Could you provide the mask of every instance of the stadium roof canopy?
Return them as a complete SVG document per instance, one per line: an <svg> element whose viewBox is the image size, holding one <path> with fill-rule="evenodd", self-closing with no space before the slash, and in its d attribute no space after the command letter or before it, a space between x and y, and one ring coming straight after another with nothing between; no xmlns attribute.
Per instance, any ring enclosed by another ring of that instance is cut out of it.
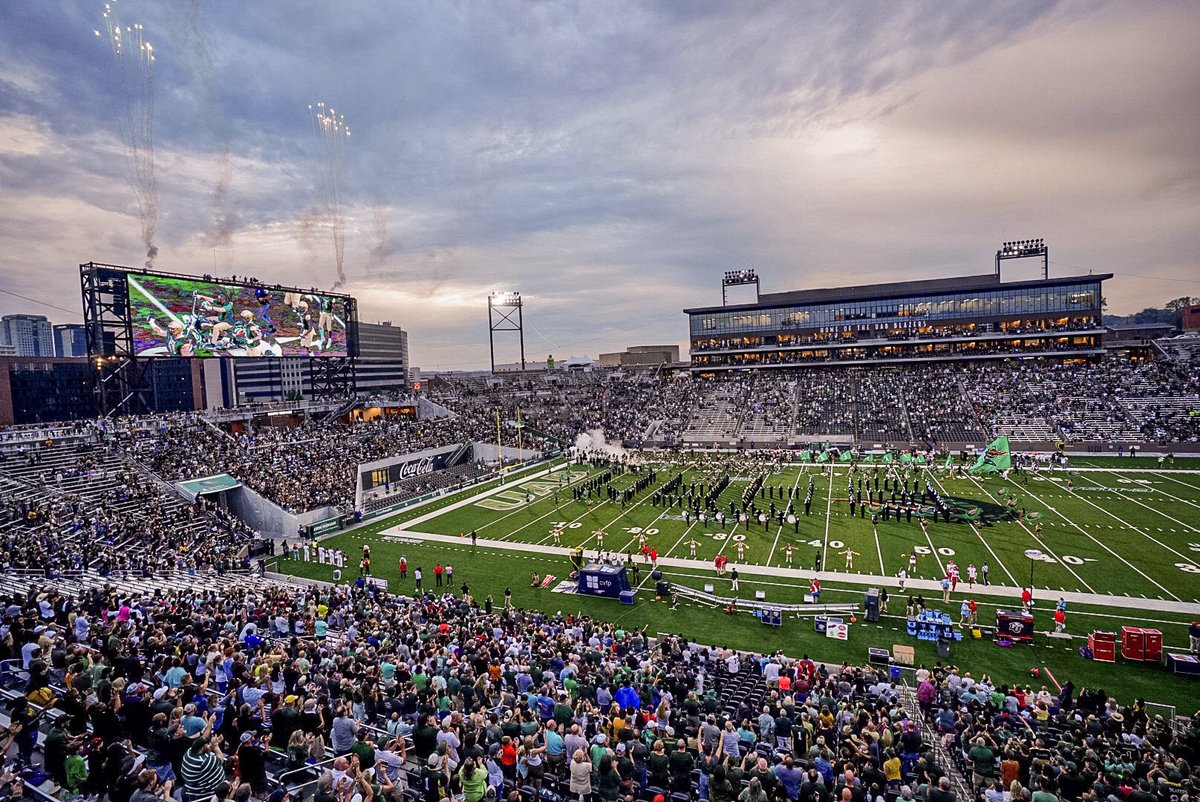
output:
<svg viewBox="0 0 1200 802"><path fill-rule="evenodd" d="M688 314L722 311L869 300L883 300L903 297L1001 289L1025 289L1072 284L1084 281L1102 281L1112 278L1112 274L1089 274L1084 276L1060 277L1009 282L1003 282L993 273L979 275L872 284L837 288L824 288L761 294L759 303L691 308L683 310Z"/></svg>

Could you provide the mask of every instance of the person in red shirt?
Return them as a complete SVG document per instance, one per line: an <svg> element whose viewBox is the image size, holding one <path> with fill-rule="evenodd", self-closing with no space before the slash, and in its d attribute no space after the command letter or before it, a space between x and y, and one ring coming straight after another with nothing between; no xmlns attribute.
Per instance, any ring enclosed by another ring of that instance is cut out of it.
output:
<svg viewBox="0 0 1200 802"><path fill-rule="evenodd" d="M969 618L967 619L972 626L977 623L977 613L978 605L974 599L970 599L968 603Z"/></svg>
<svg viewBox="0 0 1200 802"><path fill-rule="evenodd" d="M435 565L434 571L435 575L435 583L436 587L441 587L443 583L443 578L444 568L440 562Z"/></svg>
<svg viewBox="0 0 1200 802"><path fill-rule="evenodd" d="M1023 607L1027 609L1031 607L1032 603L1032 593L1030 588L1023 588L1022 590L1021 599Z"/></svg>
<svg viewBox="0 0 1200 802"><path fill-rule="evenodd" d="M407 575L407 570L408 566L406 556L401 556L398 567L401 580L402 579L406 579Z"/></svg>
<svg viewBox="0 0 1200 802"><path fill-rule="evenodd" d="M1063 632L1065 629L1065 622L1066 614L1063 609L1055 609L1054 618L1056 628L1055 632Z"/></svg>
<svg viewBox="0 0 1200 802"><path fill-rule="evenodd" d="M724 568L727 562L727 558L723 555L718 554L715 559L714 564L718 578L724 575Z"/></svg>
<svg viewBox="0 0 1200 802"><path fill-rule="evenodd" d="M810 593L816 602L818 600L821 592L821 586L820 581L816 578L810 579Z"/></svg>
<svg viewBox="0 0 1200 802"><path fill-rule="evenodd" d="M502 773L508 783L515 783L516 779L517 755L517 749L510 736L503 736L500 751L500 761Z"/></svg>
<svg viewBox="0 0 1200 802"><path fill-rule="evenodd" d="M652 567L657 568L657 561L658 553L656 548L651 548L649 554Z"/></svg>

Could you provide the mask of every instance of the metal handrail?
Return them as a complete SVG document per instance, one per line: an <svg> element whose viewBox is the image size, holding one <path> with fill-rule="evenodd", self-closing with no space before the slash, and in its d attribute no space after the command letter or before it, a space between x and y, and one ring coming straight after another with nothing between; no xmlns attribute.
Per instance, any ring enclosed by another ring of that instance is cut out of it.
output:
<svg viewBox="0 0 1200 802"><path fill-rule="evenodd" d="M298 768L289 770L275 776L275 781L282 785L286 785L285 778L289 775L316 769L318 767L327 764L331 764L337 759L337 755L312 764L307 764ZM314 780L297 787L303 787L308 784L318 781Z"/></svg>

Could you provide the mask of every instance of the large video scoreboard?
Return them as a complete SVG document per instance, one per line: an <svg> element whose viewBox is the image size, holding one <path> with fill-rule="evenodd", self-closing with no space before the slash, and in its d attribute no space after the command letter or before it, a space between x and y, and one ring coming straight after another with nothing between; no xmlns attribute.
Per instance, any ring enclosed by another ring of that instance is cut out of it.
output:
<svg viewBox="0 0 1200 802"><path fill-rule="evenodd" d="M126 273L133 352L140 357L349 357L354 303L349 296L271 285L222 281L134 271Z"/></svg>

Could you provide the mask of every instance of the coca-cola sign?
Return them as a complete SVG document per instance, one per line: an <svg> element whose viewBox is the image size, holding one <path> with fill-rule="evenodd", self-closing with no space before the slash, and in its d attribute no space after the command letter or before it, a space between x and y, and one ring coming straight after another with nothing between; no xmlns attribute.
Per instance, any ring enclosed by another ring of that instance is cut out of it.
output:
<svg viewBox="0 0 1200 802"><path fill-rule="evenodd" d="M407 462L400 465L398 477L400 480L432 474L435 470L435 458L431 456Z"/></svg>

